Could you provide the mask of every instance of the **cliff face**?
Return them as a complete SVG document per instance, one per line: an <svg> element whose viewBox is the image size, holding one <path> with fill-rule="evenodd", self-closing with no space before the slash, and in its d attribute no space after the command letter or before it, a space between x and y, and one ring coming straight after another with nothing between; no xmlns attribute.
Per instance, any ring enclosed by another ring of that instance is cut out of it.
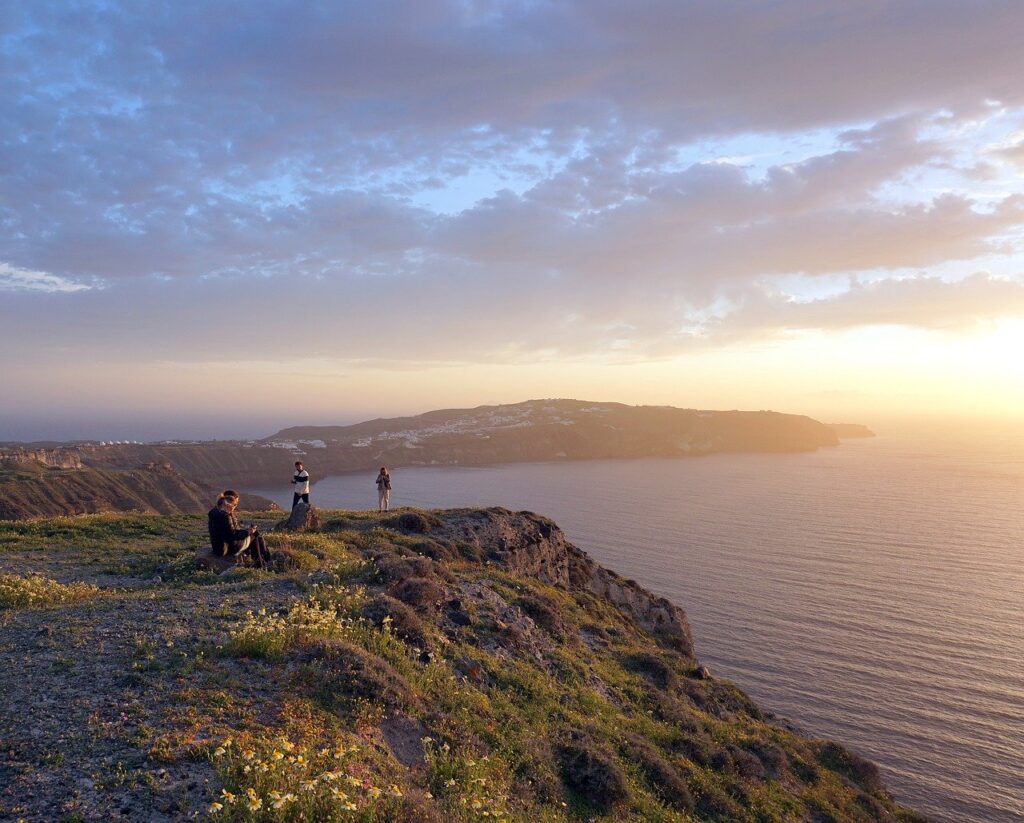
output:
<svg viewBox="0 0 1024 823"><path fill-rule="evenodd" d="M287 482L290 478L295 457L290 450L271 447L256 447L239 442L211 442L192 444L129 444L105 446L83 446L78 448L84 465L100 469L121 469L154 464L169 464L185 477L216 487L248 486L263 486Z"/></svg>
<svg viewBox="0 0 1024 823"><path fill-rule="evenodd" d="M188 479L167 464L156 464L136 469L123 470L79 468L58 469L31 463L8 464L0 472L0 520L115 512L136 512L153 514L198 513L208 511L216 497L216 489ZM245 500L246 508L267 509L274 505L269 501L250 494Z"/></svg>
<svg viewBox="0 0 1024 823"><path fill-rule="evenodd" d="M77 448L66 447L56 448L32 448L10 447L0 449L0 465L17 466L25 466L40 465L53 468L82 468L81 453Z"/></svg>

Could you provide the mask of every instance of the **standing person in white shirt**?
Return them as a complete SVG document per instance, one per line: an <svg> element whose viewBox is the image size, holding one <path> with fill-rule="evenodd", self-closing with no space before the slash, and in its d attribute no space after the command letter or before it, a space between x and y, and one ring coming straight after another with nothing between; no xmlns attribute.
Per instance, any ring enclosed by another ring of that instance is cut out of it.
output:
<svg viewBox="0 0 1024 823"><path fill-rule="evenodd" d="M294 509L300 499L309 505L309 500L310 482L309 475L301 461L295 462L295 473L291 482L296 486L294 491L292 508Z"/></svg>
<svg viewBox="0 0 1024 823"><path fill-rule="evenodd" d="M389 508L389 504L391 488L391 481L389 472L387 468L382 466L376 480L376 484L378 489L378 496L379 512L387 512Z"/></svg>

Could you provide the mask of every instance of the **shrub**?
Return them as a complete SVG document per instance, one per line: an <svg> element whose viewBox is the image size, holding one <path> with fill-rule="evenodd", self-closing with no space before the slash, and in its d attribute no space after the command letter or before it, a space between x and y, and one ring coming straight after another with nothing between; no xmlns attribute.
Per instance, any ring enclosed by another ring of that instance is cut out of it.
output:
<svg viewBox="0 0 1024 823"><path fill-rule="evenodd" d="M765 768L759 759L753 754L740 747L729 745L728 749L733 765L733 770L743 778L760 780L764 778L765 774Z"/></svg>
<svg viewBox="0 0 1024 823"><path fill-rule="evenodd" d="M380 594L364 605L362 613L366 618L379 627L384 626L387 621L393 634L409 643L422 648L426 648L427 640L423 623L411 608L403 602L384 594Z"/></svg>
<svg viewBox="0 0 1024 823"><path fill-rule="evenodd" d="M705 733L698 731L692 731L682 735L673 742L673 749L695 763L701 766L711 766L713 762L724 754L724 750Z"/></svg>
<svg viewBox="0 0 1024 823"><path fill-rule="evenodd" d="M840 774L858 786L872 793L880 791L883 787L878 768L873 763L833 742L825 742L819 747L817 755L818 761L827 768Z"/></svg>
<svg viewBox="0 0 1024 823"><path fill-rule="evenodd" d="M312 553L299 549L288 547L280 547L271 552L271 559L274 570L284 572L302 570L310 570L319 568L320 562Z"/></svg>
<svg viewBox="0 0 1024 823"><path fill-rule="evenodd" d="M719 821L733 821L747 819L739 805L721 788L708 780L704 780L699 785L691 785L692 792L694 797L695 810L702 819L709 819Z"/></svg>
<svg viewBox="0 0 1024 823"><path fill-rule="evenodd" d="M693 799L685 780L657 748L646 739L634 734L628 734L619 748L625 757L635 762L641 770L650 789L667 804L684 811L691 811L693 807Z"/></svg>
<svg viewBox="0 0 1024 823"><path fill-rule="evenodd" d="M42 576L21 577L9 574L0 574L0 610L33 607L60 605L82 601L100 593L99 588L93 585L79 582L64 584Z"/></svg>
<svg viewBox="0 0 1024 823"><path fill-rule="evenodd" d="M626 669L640 674L652 683L663 690L676 688L679 683L679 679L672 667L667 664L660 656L648 653L638 653L627 656L623 661Z"/></svg>
<svg viewBox="0 0 1024 823"><path fill-rule="evenodd" d="M436 581L425 578L419 577L409 577L392 586L391 591L393 596L404 602L416 607L425 607L435 605L444 598L444 590Z"/></svg>
<svg viewBox="0 0 1024 823"><path fill-rule="evenodd" d="M436 516L421 512L405 512L384 522L389 527L424 535L442 524Z"/></svg>
<svg viewBox="0 0 1024 823"><path fill-rule="evenodd" d="M354 644L342 640L324 639L310 645L306 652L308 682L313 685L314 696L328 708L350 711L363 701L381 705L388 709L413 706L417 701L415 695L401 674L385 660Z"/></svg>
<svg viewBox="0 0 1024 823"><path fill-rule="evenodd" d="M516 599L516 605L539 626L557 639L563 639L566 634L565 625L557 609L538 597L527 595Z"/></svg>
<svg viewBox="0 0 1024 823"><path fill-rule="evenodd" d="M816 764L799 757L795 757L790 759L790 768L794 775L803 783L809 785L814 785L818 783L820 779L820 769Z"/></svg>
<svg viewBox="0 0 1024 823"><path fill-rule="evenodd" d="M431 539L425 539L412 546L413 550L420 554L430 558L435 561L441 561L453 559L458 553L449 543Z"/></svg>
<svg viewBox="0 0 1024 823"><path fill-rule="evenodd" d="M456 549L458 553L463 559L475 562L480 562L483 558L483 551L479 545L475 543L464 541L459 541L456 545Z"/></svg>
<svg viewBox="0 0 1024 823"><path fill-rule="evenodd" d="M378 579L382 582L398 582L410 577L431 577L433 573L433 562L429 558L416 556L408 557L389 556L382 558L377 558L375 565Z"/></svg>
<svg viewBox="0 0 1024 823"><path fill-rule="evenodd" d="M611 753L599 746L588 735L577 733L571 740L558 748L557 752L564 782L587 802L603 810L626 799L628 795L627 784L623 772Z"/></svg>
<svg viewBox="0 0 1024 823"><path fill-rule="evenodd" d="M746 745L749 751L757 757L770 777L777 780L786 769L787 758L783 749L772 743L764 741L754 741Z"/></svg>
<svg viewBox="0 0 1024 823"><path fill-rule="evenodd" d="M737 714L744 714L753 719L758 720L762 719L761 712L751 700L733 684L718 680L695 680L687 678L679 682L682 690L696 707L719 718L728 719Z"/></svg>

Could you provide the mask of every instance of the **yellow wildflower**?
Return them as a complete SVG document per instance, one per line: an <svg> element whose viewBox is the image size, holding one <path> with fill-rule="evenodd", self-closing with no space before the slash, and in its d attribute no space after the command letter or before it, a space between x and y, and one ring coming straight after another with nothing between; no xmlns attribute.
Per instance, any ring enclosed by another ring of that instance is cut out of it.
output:
<svg viewBox="0 0 1024 823"><path fill-rule="evenodd" d="M262 800L258 797L254 796L250 796L247 803L248 807L251 811L256 811L262 808Z"/></svg>
<svg viewBox="0 0 1024 823"><path fill-rule="evenodd" d="M236 798L234 794L225 789L222 789L222 798L228 803L234 803Z"/></svg>
<svg viewBox="0 0 1024 823"><path fill-rule="evenodd" d="M394 797L399 798L403 796L403 794L398 786L394 784L390 784L388 791L388 794Z"/></svg>
<svg viewBox="0 0 1024 823"><path fill-rule="evenodd" d="M374 786L368 790L368 794L372 800L376 800L382 795L382 791L378 787Z"/></svg>
<svg viewBox="0 0 1024 823"><path fill-rule="evenodd" d="M347 782L351 785L355 787L362 787L362 782L359 778L349 775L347 778Z"/></svg>
<svg viewBox="0 0 1024 823"><path fill-rule="evenodd" d="M216 801L211 803L207 813L214 814L220 811L224 808L222 804Z"/></svg>
<svg viewBox="0 0 1024 823"><path fill-rule="evenodd" d="M270 757L275 761L279 761L284 758L284 754L279 751L274 751Z"/></svg>
<svg viewBox="0 0 1024 823"><path fill-rule="evenodd" d="M218 747L213 753L214 758L215 757L219 757L223 755L224 755L226 750L222 747Z"/></svg>

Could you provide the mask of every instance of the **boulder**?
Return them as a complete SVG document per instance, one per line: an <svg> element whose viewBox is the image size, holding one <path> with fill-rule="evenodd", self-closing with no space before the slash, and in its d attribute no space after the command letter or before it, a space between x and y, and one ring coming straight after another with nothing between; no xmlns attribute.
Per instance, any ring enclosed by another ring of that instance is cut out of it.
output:
<svg viewBox="0 0 1024 823"><path fill-rule="evenodd" d="M300 500L290 513L289 517L274 526L274 531L287 531L300 532L320 528L321 522L317 510L310 504Z"/></svg>
<svg viewBox="0 0 1024 823"><path fill-rule="evenodd" d="M208 569L215 574L221 574L236 566L237 556L227 556L225 557L213 555L208 549L204 552L198 553L196 557L196 562L197 568L204 569Z"/></svg>

